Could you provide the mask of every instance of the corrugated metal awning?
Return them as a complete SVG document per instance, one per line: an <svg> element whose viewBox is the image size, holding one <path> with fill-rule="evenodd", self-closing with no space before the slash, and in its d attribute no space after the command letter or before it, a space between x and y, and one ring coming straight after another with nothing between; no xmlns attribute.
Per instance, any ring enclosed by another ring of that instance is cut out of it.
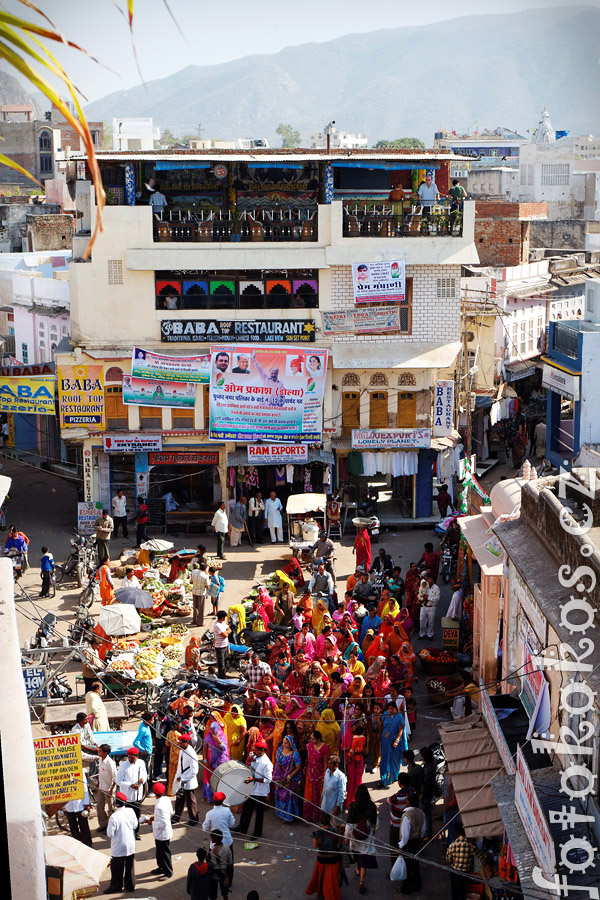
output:
<svg viewBox="0 0 600 900"><path fill-rule="evenodd" d="M334 465L334 457L332 452L319 448L308 448L308 463L319 461L329 465ZM227 455L227 466L245 466L249 465L247 449L233 451ZM259 459L253 459L250 465L257 466L272 465L272 462ZM300 466L304 463L296 463Z"/></svg>
<svg viewBox="0 0 600 900"><path fill-rule="evenodd" d="M380 342L376 349L372 346L365 347L363 343L333 343L332 348L333 364L335 369L419 369L441 369L450 367L455 361L461 347L459 340L447 344L398 342Z"/></svg>
<svg viewBox="0 0 600 900"><path fill-rule="evenodd" d="M504 827L496 799L490 783L493 776L506 774L502 761L490 732L480 714L476 713L454 723L440 723L438 727L466 835L475 838L503 836Z"/></svg>
<svg viewBox="0 0 600 900"><path fill-rule="evenodd" d="M96 157L99 162L106 161L112 162L174 160L203 160L207 161L261 163L267 167L270 162L292 162L297 163L321 161L325 162L346 161L352 159L370 161L382 160L399 161L408 161L415 164L413 168L428 168L432 161L445 162L454 162L458 160L470 160L471 157L440 151L408 151L364 150L360 151L344 150L333 151L319 150L301 150L289 152L270 150L263 151L233 150L193 151L189 150L171 151L117 151L97 152ZM77 161L87 159L85 152L71 155L70 159Z"/></svg>

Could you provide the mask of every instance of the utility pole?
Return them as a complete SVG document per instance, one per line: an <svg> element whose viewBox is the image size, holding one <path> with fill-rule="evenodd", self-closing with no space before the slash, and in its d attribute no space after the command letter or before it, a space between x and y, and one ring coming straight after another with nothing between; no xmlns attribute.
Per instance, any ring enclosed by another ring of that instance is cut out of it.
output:
<svg viewBox="0 0 600 900"><path fill-rule="evenodd" d="M198 138L201 139L202 137L202 132L203 130L202 123L198 123L197 127L198 133Z"/></svg>
<svg viewBox="0 0 600 900"><path fill-rule="evenodd" d="M468 348L468 333L466 311L463 303L463 312L462 316L463 328L463 367L462 379L465 383L465 390L466 400L465 402L466 412L465 454L470 460L472 449L471 418L471 377L469 373Z"/></svg>

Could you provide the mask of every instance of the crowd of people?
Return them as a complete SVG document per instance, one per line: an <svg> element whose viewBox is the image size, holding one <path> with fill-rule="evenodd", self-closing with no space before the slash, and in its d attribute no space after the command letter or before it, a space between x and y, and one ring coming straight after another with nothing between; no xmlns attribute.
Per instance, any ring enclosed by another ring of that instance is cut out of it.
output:
<svg viewBox="0 0 600 900"><path fill-rule="evenodd" d="M94 647L89 652L83 752L99 757L99 831L111 837L111 883L104 893L133 889L135 839L139 836L141 800L145 783L155 794L155 809L148 821L155 835L157 874L169 879L173 872L170 851L172 824L180 822L186 809L188 825L210 831L210 848L201 849L188 877L188 892L195 899L229 895L233 879L234 853L232 833L261 838L265 812L270 807L282 823L304 822L314 826L315 868L305 892L330 900L339 900L345 858L352 858L360 892L365 892L367 872L385 857L390 869L403 848L408 855L404 894L418 889L421 878L413 850L433 835L431 811L436 789L434 759L428 747L420 748L421 766L409 746L418 711L412 688L419 677L413 640L433 636L435 608L441 595L436 582L441 558L428 542L420 559L410 564L405 576L383 547L373 559L367 530L360 529L355 542L356 568L342 586L321 564L309 580L295 557L284 567L285 579L274 597L263 587L258 590L251 615L266 628L273 622L291 626L292 638L276 637L266 659L250 653L244 673L248 685L242 700L209 709L200 689L187 689L164 710L145 714L124 763L116 770L107 746L94 747L93 730L108 730L100 681L94 677ZM204 621L204 604L210 602L215 621L212 627L220 677L227 677L232 623L225 610L218 610L218 590L213 598L210 584L220 576L208 573L204 563L193 562L195 625ZM238 824L222 793L211 789L212 774L231 759L248 766L248 797L241 807ZM378 772L378 787L397 788L389 798L389 841L376 842L377 811L363 777ZM90 830L79 814L86 804L68 812L72 835L91 844ZM199 670L199 636L193 635L185 652L189 673ZM200 797L209 807L201 824ZM330 542L324 532L319 539L324 550Z"/></svg>

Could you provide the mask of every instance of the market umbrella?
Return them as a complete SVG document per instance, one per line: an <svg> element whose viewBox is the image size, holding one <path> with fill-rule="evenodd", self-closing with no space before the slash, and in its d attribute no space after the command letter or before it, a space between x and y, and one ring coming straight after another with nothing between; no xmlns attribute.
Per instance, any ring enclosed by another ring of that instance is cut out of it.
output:
<svg viewBox="0 0 600 900"><path fill-rule="evenodd" d="M64 835L44 836L44 848L46 865L58 867L64 869L63 882L63 900L74 900L78 898L90 896L96 893L103 874L110 861L110 857L69 836Z"/></svg>
<svg viewBox="0 0 600 900"><path fill-rule="evenodd" d="M158 552L164 552L172 549L174 545L172 542L167 541L156 538L152 538L140 545L142 550Z"/></svg>
<svg viewBox="0 0 600 900"><path fill-rule="evenodd" d="M154 603L152 596L146 591L136 587L125 586L115 590L115 599L119 604L132 605L139 609L148 609L153 607Z"/></svg>
<svg viewBox="0 0 600 900"><path fill-rule="evenodd" d="M120 636L138 633L141 629L141 621L138 613L134 606L127 604L115 603L103 607L99 616L98 623L104 630L107 635L116 636Z"/></svg>

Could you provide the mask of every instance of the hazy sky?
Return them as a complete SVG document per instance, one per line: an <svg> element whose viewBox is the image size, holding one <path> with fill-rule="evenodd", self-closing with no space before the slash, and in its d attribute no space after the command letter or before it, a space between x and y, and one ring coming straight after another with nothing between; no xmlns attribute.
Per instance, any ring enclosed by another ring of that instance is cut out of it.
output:
<svg viewBox="0 0 600 900"><path fill-rule="evenodd" d="M295 4L285 0L225 0L221 3L209 3L204 0L169 0L169 5L185 38L179 32L162 0L134 0L134 34L139 64L145 81L169 75L189 65L217 64L253 53L272 53L290 45L331 40L346 34L372 31L382 28L422 25L467 15L508 13L535 7L570 6L570 0L481 0L475 4L472 0L430 0L426 3L402 0L299 0ZM118 74L112 74L74 51L60 48L54 51L89 102L109 93L131 87L140 82L126 20L118 9L127 7L124 0L37 0L38 4L49 16L67 38L79 44ZM3 7L24 18L34 14L16 0L4 0ZM578 5L600 6L600 0L584 0ZM451 48L439 48L442 53ZM12 68L3 66L14 75Z"/></svg>

